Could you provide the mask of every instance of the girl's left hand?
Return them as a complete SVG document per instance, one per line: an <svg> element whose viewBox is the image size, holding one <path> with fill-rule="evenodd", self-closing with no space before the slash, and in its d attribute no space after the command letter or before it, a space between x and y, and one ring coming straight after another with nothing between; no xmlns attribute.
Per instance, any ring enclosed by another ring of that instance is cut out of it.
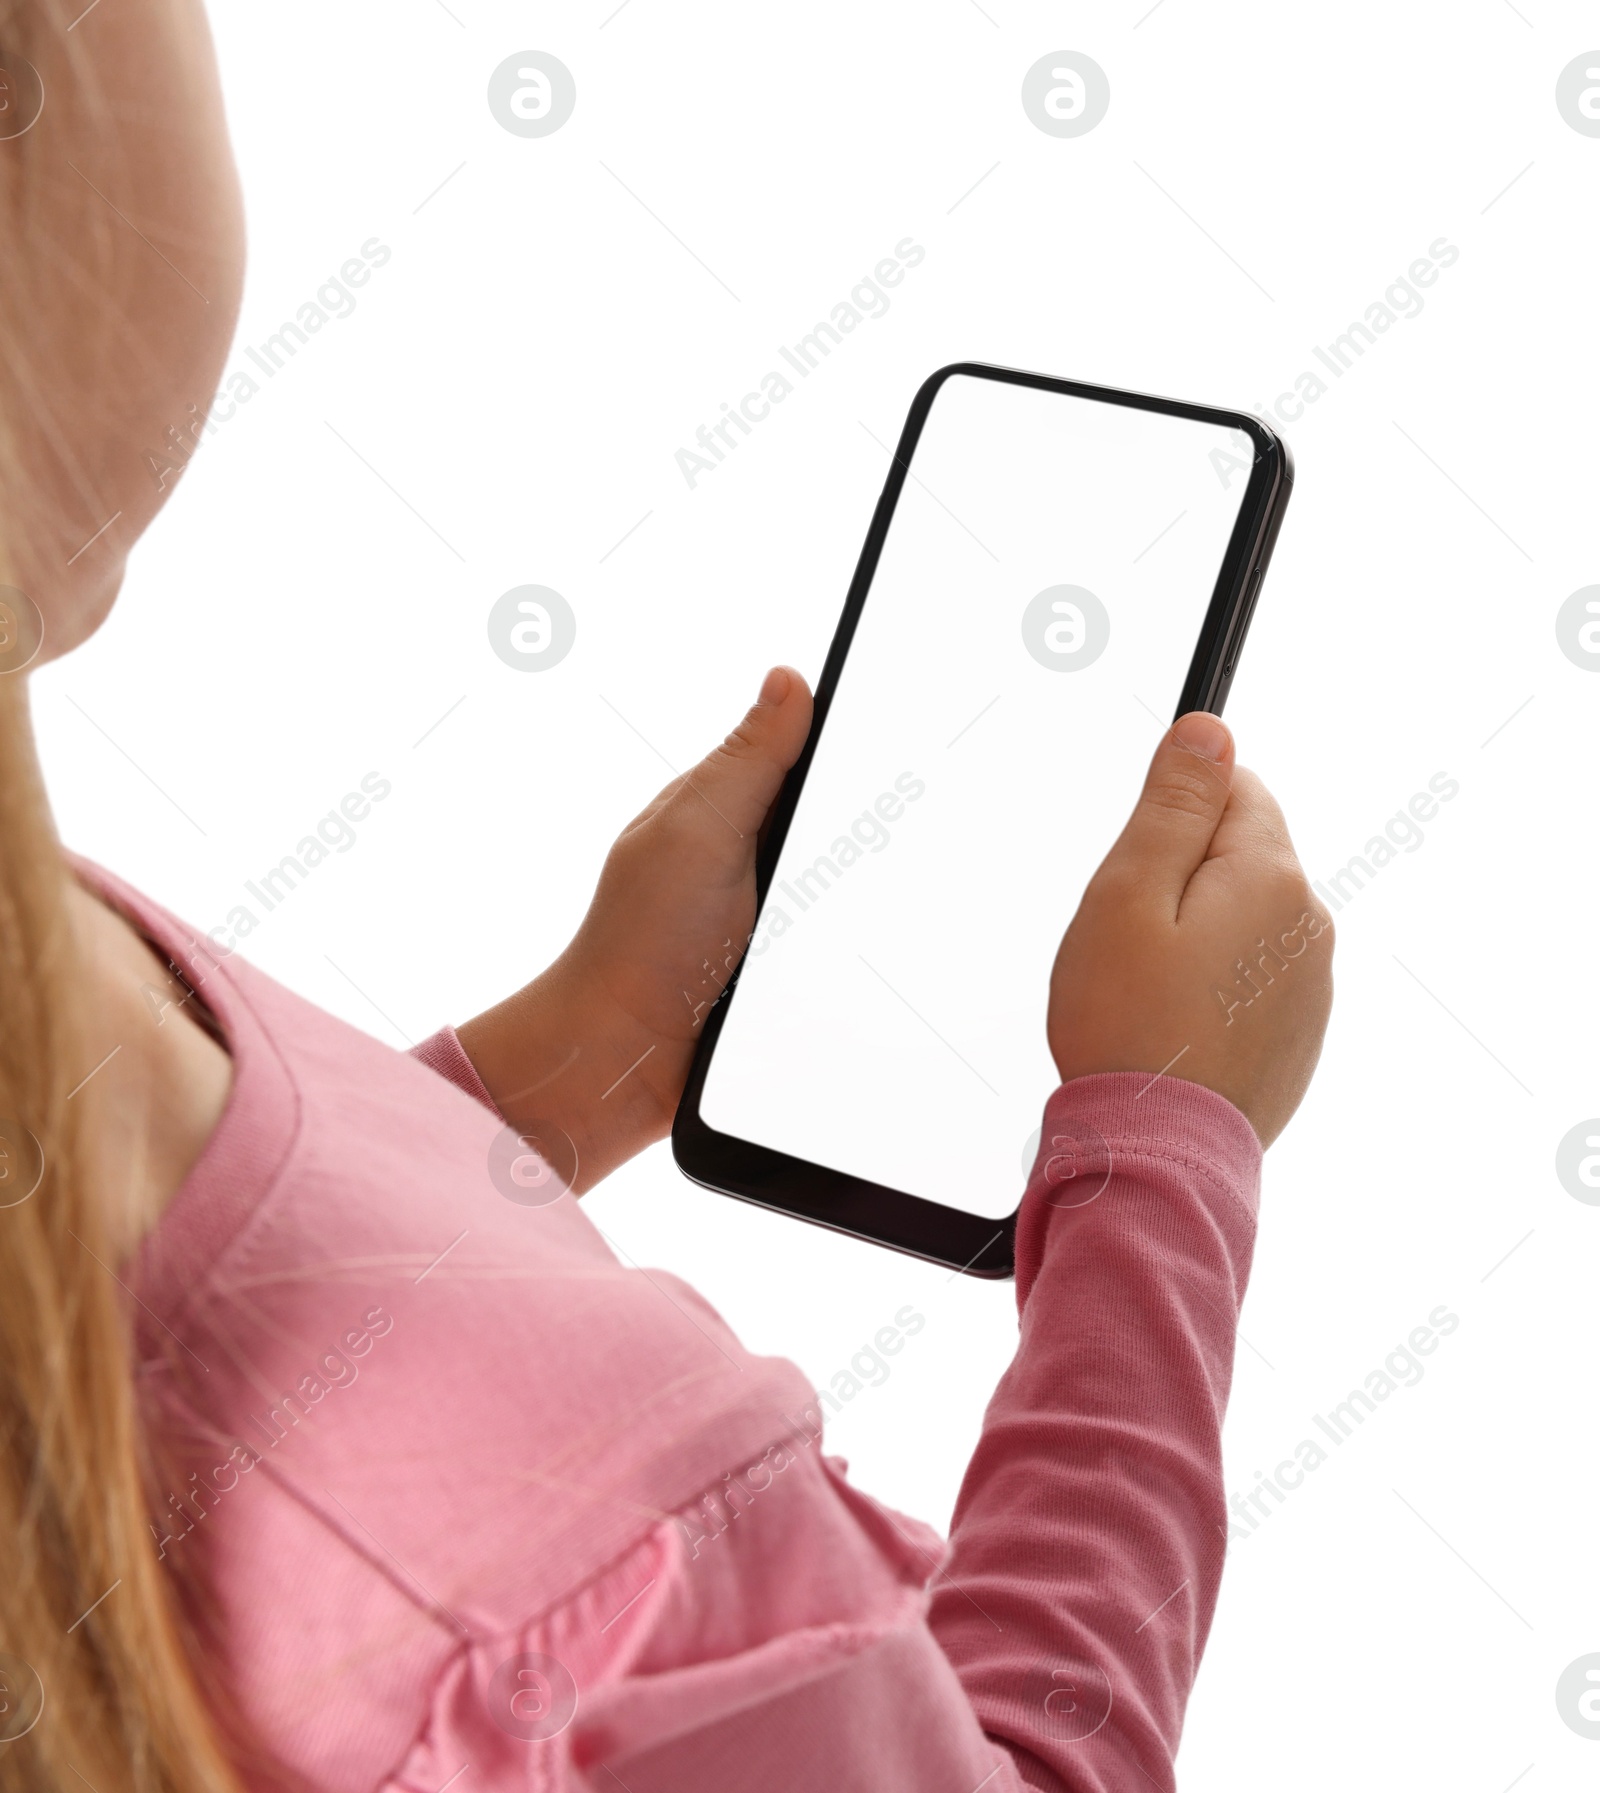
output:
<svg viewBox="0 0 1600 1793"><path fill-rule="evenodd" d="M621 834L607 857L593 900L573 941L550 968L521 991L458 1029L460 1042L500 1111L518 1131L537 1136L546 1155L579 1194L670 1129L701 1027L750 940L756 917L755 860L759 835L785 775L800 754L811 724L812 696L798 672L780 666L768 673L757 702L728 737L691 771L673 780Z"/></svg>

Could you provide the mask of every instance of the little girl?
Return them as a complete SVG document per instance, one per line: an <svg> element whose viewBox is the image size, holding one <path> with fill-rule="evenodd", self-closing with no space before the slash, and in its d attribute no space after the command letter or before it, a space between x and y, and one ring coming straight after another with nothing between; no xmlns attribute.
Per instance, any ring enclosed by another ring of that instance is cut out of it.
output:
<svg viewBox="0 0 1600 1793"><path fill-rule="evenodd" d="M1187 715L1158 746L1142 797L1066 932L1050 986L1049 1041L1060 1075L1017 1226L1018 1353L991 1403L946 1542L854 1488L824 1447L808 1384L790 1363L751 1356L693 1289L616 1260L578 1205L583 1189L668 1131L695 1041L683 1004L708 938L748 938L754 922L754 838L811 725L804 681L779 667L734 733L623 830L577 937L549 970L498 1007L402 1056L320 1012L55 841L28 724L25 668L81 643L103 620L161 495L142 458L175 419L206 414L234 327L243 263L239 204L200 0L0 1L0 1004L0 1508L13 1547L0 1588L0 1787L32 1793L229 1793L283 1787L354 1793L591 1789L627 1793L952 1793L1166 1789L1226 1550L1219 1439L1253 1235L1260 1155L1293 1114L1315 1065L1330 1001L1331 931L1298 866L1277 809L1213 716ZM578 1169L531 1200L508 1199L490 1164L537 1119L569 1136ZM1218 1003L1242 955L1262 968L1257 997Z"/></svg>

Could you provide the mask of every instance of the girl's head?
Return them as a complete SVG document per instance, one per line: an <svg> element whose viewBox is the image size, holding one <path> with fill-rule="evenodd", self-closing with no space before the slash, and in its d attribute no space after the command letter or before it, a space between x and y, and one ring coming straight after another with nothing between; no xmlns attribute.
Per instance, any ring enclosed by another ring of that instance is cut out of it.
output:
<svg viewBox="0 0 1600 1793"><path fill-rule="evenodd" d="M196 1682L203 1595L158 1558L149 1523L152 1474L133 1396L127 1322L106 1227L122 1174L69 1094L84 1064L76 1017L86 1002L66 875L37 771L16 642L0 651L0 1118L0 1532L8 1549L0 1595L0 1782L4 1792L233 1793L237 1785ZM43 635L42 656L60 654L91 634L117 596L127 553L164 498L147 461L208 407L235 322L242 266L241 216L204 13L193 0L0 0L0 516L0 624Z"/></svg>
<svg viewBox="0 0 1600 1793"><path fill-rule="evenodd" d="M12 70L4 84L0 147L0 450L0 552L4 580L28 595L43 618L43 658L63 653L97 628L119 589L128 551L165 499L151 461L171 460L172 430L184 439L208 410L236 321L243 264L242 212L202 0L103 0L88 12L66 0L0 0L0 50Z"/></svg>

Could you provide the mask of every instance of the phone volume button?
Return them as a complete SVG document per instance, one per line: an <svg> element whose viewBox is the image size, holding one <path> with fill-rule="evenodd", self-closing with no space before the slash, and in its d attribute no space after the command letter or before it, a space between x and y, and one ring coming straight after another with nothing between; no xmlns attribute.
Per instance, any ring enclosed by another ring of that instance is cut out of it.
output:
<svg viewBox="0 0 1600 1793"><path fill-rule="evenodd" d="M1224 689L1233 676L1236 660L1251 620L1260 588L1264 578L1265 568L1260 566L1250 577L1245 588L1245 595L1239 607L1223 671Z"/></svg>
<svg viewBox="0 0 1600 1793"><path fill-rule="evenodd" d="M1247 586L1245 598L1241 604L1230 657L1237 655L1245 634L1253 618L1253 614L1264 578L1265 568L1261 567L1254 572Z"/></svg>

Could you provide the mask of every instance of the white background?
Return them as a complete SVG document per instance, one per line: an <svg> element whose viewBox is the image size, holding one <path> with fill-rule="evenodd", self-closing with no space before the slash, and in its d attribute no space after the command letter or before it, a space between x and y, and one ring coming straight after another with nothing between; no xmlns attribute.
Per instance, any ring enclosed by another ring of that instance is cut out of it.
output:
<svg viewBox="0 0 1600 1793"><path fill-rule="evenodd" d="M883 474L883 451L926 372L963 356L1226 404L1270 403L1439 236L1460 247L1459 263L1286 433L1300 481L1229 710L1243 753L1280 795L1313 876L1338 868L1441 770L1462 792L1340 915L1339 997L1319 1080L1267 1165L1265 1211L1227 1435L1231 1486L1248 1487L1441 1302L1460 1329L1256 1534L1235 1546L1180 1765L1188 1789L1443 1785L1464 1793L1592 1787L1600 1750L1561 1725L1553 1695L1559 1671L1600 1644L1593 1403L1600 1212L1566 1195L1552 1169L1557 1140L1600 1108L1594 1048L1595 679L1559 654L1554 612L1597 573L1593 369L1600 141L1569 130L1553 104L1558 71L1600 41L1595 8L1564 0L1481 0L1337 10L1214 0L755 7L469 0L279 4L217 18L254 239L242 341L261 342L375 233L395 252L360 298L209 443L150 539L104 634L36 684L51 781L68 840L207 926L371 769L395 792L249 942L268 971L397 1045L474 1011L546 962L572 930L608 839L668 773L702 753L739 714L774 658L817 671ZM756 1348L793 1355L822 1383L908 1301L928 1325L832 1426L863 1485L941 1523L1014 1333L1010 1288L962 1281L690 1188L659 1148L589 1199L630 1255L693 1277ZM692 492L672 458L909 232L928 252L892 300ZM524 581L562 590L579 616L576 651L549 674L518 675L489 653L483 621L495 596ZM486 110L489 71L526 47L559 55L579 85L571 123L544 141L509 136ZM1036 131L1018 102L1024 71L1061 47L1094 56L1113 88L1106 121L1075 141Z"/></svg>

